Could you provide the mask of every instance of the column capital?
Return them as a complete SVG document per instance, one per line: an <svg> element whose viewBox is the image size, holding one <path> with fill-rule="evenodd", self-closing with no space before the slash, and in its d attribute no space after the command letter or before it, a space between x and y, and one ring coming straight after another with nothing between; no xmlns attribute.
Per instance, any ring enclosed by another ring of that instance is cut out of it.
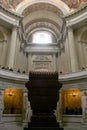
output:
<svg viewBox="0 0 87 130"><path fill-rule="evenodd" d="M18 27L17 26L13 26L12 28L12 32L13 30L18 31Z"/></svg>
<svg viewBox="0 0 87 130"><path fill-rule="evenodd" d="M68 31L72 31L73 33L73 27L71 26L66 27L68 28Z"/></svg>

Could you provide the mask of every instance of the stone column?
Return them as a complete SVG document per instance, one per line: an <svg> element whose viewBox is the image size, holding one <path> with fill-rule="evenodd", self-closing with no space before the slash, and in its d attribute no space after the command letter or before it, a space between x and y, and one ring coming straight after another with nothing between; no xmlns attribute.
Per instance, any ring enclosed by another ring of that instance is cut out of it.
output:
<svg viewBox="0 0 87 130"><path fill-rule="evenodd" d="M3 66L4 66L3 61L4 52L3 51L4 45L4 41L0 42L0 58L1 56L0 65Z"/></svg>
<svg viewBox="0 0 87 130"><path fill-rule="evenodd" d="M56 59L56 65L57 73L59 70L59 68L58 65L59 67L58 62L58 57L59 59L58 54L57 52Z"/></svg>
<svg viewBox="0 0 87 130"><path fill-rule="evenodd" d="M15 56L16 43L17 37L17 27L13 27L12 31L10 44L9 47L8 57L7 61L7 65L9 68L13 68Z"/></svg>
<svg viewBox="0 0 87 130"><path fill-rule="evenodd" d="M56 62L57 58L56 60L56 54L53 54L53 67L55 72L57 69L56 65L57 61Z"/></svg>
<svg viewBox="0 0 87 130"><path fill-rule="evenodd" d="M2 116L4 108L4 101L3 96L4 98L3 94L4 96L4 92L0 90L0 123L2 123Z"/></svg>
<svg viewBox="0 0 87 130"><path fill-rule="evenodd" d="M6 56L6 47L7 41L5 39L2 44L4 44L2 46L2 50L1 61L1 65L4 66L5 66L5 64L6 58L5 60Z"/></svg>
<svg viewBox="0 0 87 130"><path fill-rule="evenodd" d="M76 72L78 69L78 64L77 57L75 44L73 31L72 27L68 27L68 41L70 53L71 66L71 70L72 72Z"/></svg>
<svg viewBox="0 0 87 130"><path fill-rule="evenodd" d="M28 55L30 54L26 53L26 65L25 69L28 74Z"/></svg>
<svg viewBox="0 0 87 130"><path fill-rule="evenodd" d="M82 114L83 118L82 116L83 120L83 123L86 123L87 125L87 91L82 91Z"/></svg>
<svg viewBox="0 0 87 130"><path fill-rule="evenodd" d="M61 53L59 49L57 56L57 69L58 73L60 71L62 71L62 67L59 65L62 65L61 58Z"/></svg>
<svg viewBox="0 0 87 130"><path fill-rule="evenodd" d="M84 64L84 68L87 67L87 59L86 61L87 57L87 47L86 49L87 43L86 42L82 42L82 48L83 56Z"/></svg>
<svg viewBox="0 0 87 130"><path fill-rule="evenodd" d="M83 50L82 43L83 45L82 41L78 41L78 43L79 55L80 66L80 70L82 67L86 67L83 65L85 65L84 61Z"/></svg>
<svg viewBox="0 0 87 130"><path fill-rule="evenodd" d="M27 67L28 72L32 70L32 65L31 61L32 63L31 58L31 53L29 53L28 56L28 69Z"/></svg>

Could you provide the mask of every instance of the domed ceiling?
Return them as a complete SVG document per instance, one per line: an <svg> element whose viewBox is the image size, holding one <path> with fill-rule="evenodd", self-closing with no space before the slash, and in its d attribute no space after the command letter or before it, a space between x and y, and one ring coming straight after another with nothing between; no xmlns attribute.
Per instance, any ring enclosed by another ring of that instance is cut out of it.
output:
<svg viewBox="0 0 87 130"><path fill-rule="evenodd" d="M66 25L65 21L63 17L65 12L62 10L63 9L64 9L67 4L70 10L70 8L72 9L76 9L80 7L86 3L87 3L87 0L51 0L43 1L43 2L39 0L38 2L36 1L34 0L0 0L0 3L4 6L8 8L13 9L16 11L17 7L21 5L23 4L21 3L25 3L25 5L28 1L28 3L32 1L32 3L33 4L31 4L25 8L24 8L22 12L21 10L22 15L24 16L21 22L21 24L22 28L24 29L19 31L23 34L24 40L25 38L26 43L29 43L29 38L31 34L35 31L40 30L47 30L51 32L52 33L54 34L57 39L57 44L61 47L59 43L63 43L63 39L65 39L66 31ZM58 5L54 4L53 3L53 2L58 4L58 2L62 4L63 4L64 4L64 8L63 5L62 6L61 5L62 9L60 9ZM36 2L34 3L33 3L34 1ZM22 10L22 6L21 9ZM52 2L49 2L50 1Z"/></svg>
<svg viewBox="0 0 87 130"><path fill-rule="evenodd" d="M85 5L83 4L87 3L87 0L60 0L63 1L65 3L71 8L75 9L81 6L81 5ZM4 4L6 7L10 8L14 8L20 3L25 0L0 0L0 3Z"/></svg>

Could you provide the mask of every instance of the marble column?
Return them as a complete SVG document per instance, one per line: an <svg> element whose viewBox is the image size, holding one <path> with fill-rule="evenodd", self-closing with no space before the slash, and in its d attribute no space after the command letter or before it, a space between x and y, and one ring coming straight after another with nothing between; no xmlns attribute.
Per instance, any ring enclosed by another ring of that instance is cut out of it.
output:
<svg viewBox="0 0 87 130"><path fill-rule="evenodd" d="M2 123L2 118L4 107L4 92L0 90L0 123Z"/></svg>
<svg viewBox="0 0 87 130"><path fill-rule="evenodd" d="M78 62L77 58L76 49L74 38L73 30L72 27L68 27L68 41L70 53L71 69L72 72L76 72L78 69Z"/></svg>
<svg viewBox="0 0 87 130"><path fill-rule="evenodd" d="M56 59L56 67L57 73L59 70L59 68L58 65L59 67L58 63L59 61L58 60L59 56L58 58L58 54L57 52Z"/></svg>
<svg viewBox="0 0 87 130"><path fill-rule="evenodd" d="M4 54L3 51L4 45L4 41L2 42L0 42L0 65L3 66L4 66L3 62L3 58Z"/></svg>
<svg viewBox="0 0 87 130"><path fill-rule="evenodd" d="M13 68L14 64L15 54L16 47L17 35L17 27L13 27L12 29L11 40L9 46L9 50L8 54L7 65L9 68Z"/></svg>
<svg viewBox="0 0 87 130"><path fill-rule="evenodd" d="M83 91L81 92L82 96L82 118L83 120L82 119L83 123L86 123L87 125L87 91Z"/></svg>
<svg viewBox="0 0 87 130"><path fill-rule="evenodd" d="M5 60L6 56L6 47L7 41L5 41L7 40L3 41L2 45L3 43L2 47L2 51L1 60L1 65L4 66L5 66L5 64L6 58Z"/></svg>
<svg viewBox="0 0 87 130"><path fill-rule="evenodd" d="M85 67L84 59L83 52L82 41L78 41L78 45L79 53L79 62L80 66L79 64L81 70L82 67Z"/></svg>
<svg viewBox="0 0 87 130"><path fill-rule="evenodd" d="M84 68L86 68L87 66L87 59L86 61L87 57L87 47L86 49L87 43L86 42L82 42L83 55L84 64Z"/></svg>
<svg viewBox="0 0 87 130"><path fill-rule="evenodd" d="M62 71L62 66L61 57L61 53L59 49L57 56L57 70L58 72Z"/></svg>
<svg viewBox="0 0 87 130"><path fill-rule="evenodd" d="M32 70L32 64L31 57L31 53L29 53L28 56L28 65L27 70L28 72Z"/></svg>
<svg viewBox="0 0 87 130"><path fill-rule="evenodd" d="M53 67L54 69L52 70L56 71L57 69L56 65L57 63L56 54L53 54Z"/></svg>

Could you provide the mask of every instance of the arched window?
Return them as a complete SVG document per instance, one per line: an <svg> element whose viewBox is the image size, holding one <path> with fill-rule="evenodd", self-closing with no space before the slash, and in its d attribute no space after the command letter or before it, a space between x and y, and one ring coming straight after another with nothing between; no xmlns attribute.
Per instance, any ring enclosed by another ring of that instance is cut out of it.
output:
<svg viewBox="0 0 87 130"><path fill-rule="evenodd" d="M55 38L52 33L51 33L47 31L37 31L33 33L32 36L32 43L39 44L50 44L55 42L56 41Z"/></svg>

